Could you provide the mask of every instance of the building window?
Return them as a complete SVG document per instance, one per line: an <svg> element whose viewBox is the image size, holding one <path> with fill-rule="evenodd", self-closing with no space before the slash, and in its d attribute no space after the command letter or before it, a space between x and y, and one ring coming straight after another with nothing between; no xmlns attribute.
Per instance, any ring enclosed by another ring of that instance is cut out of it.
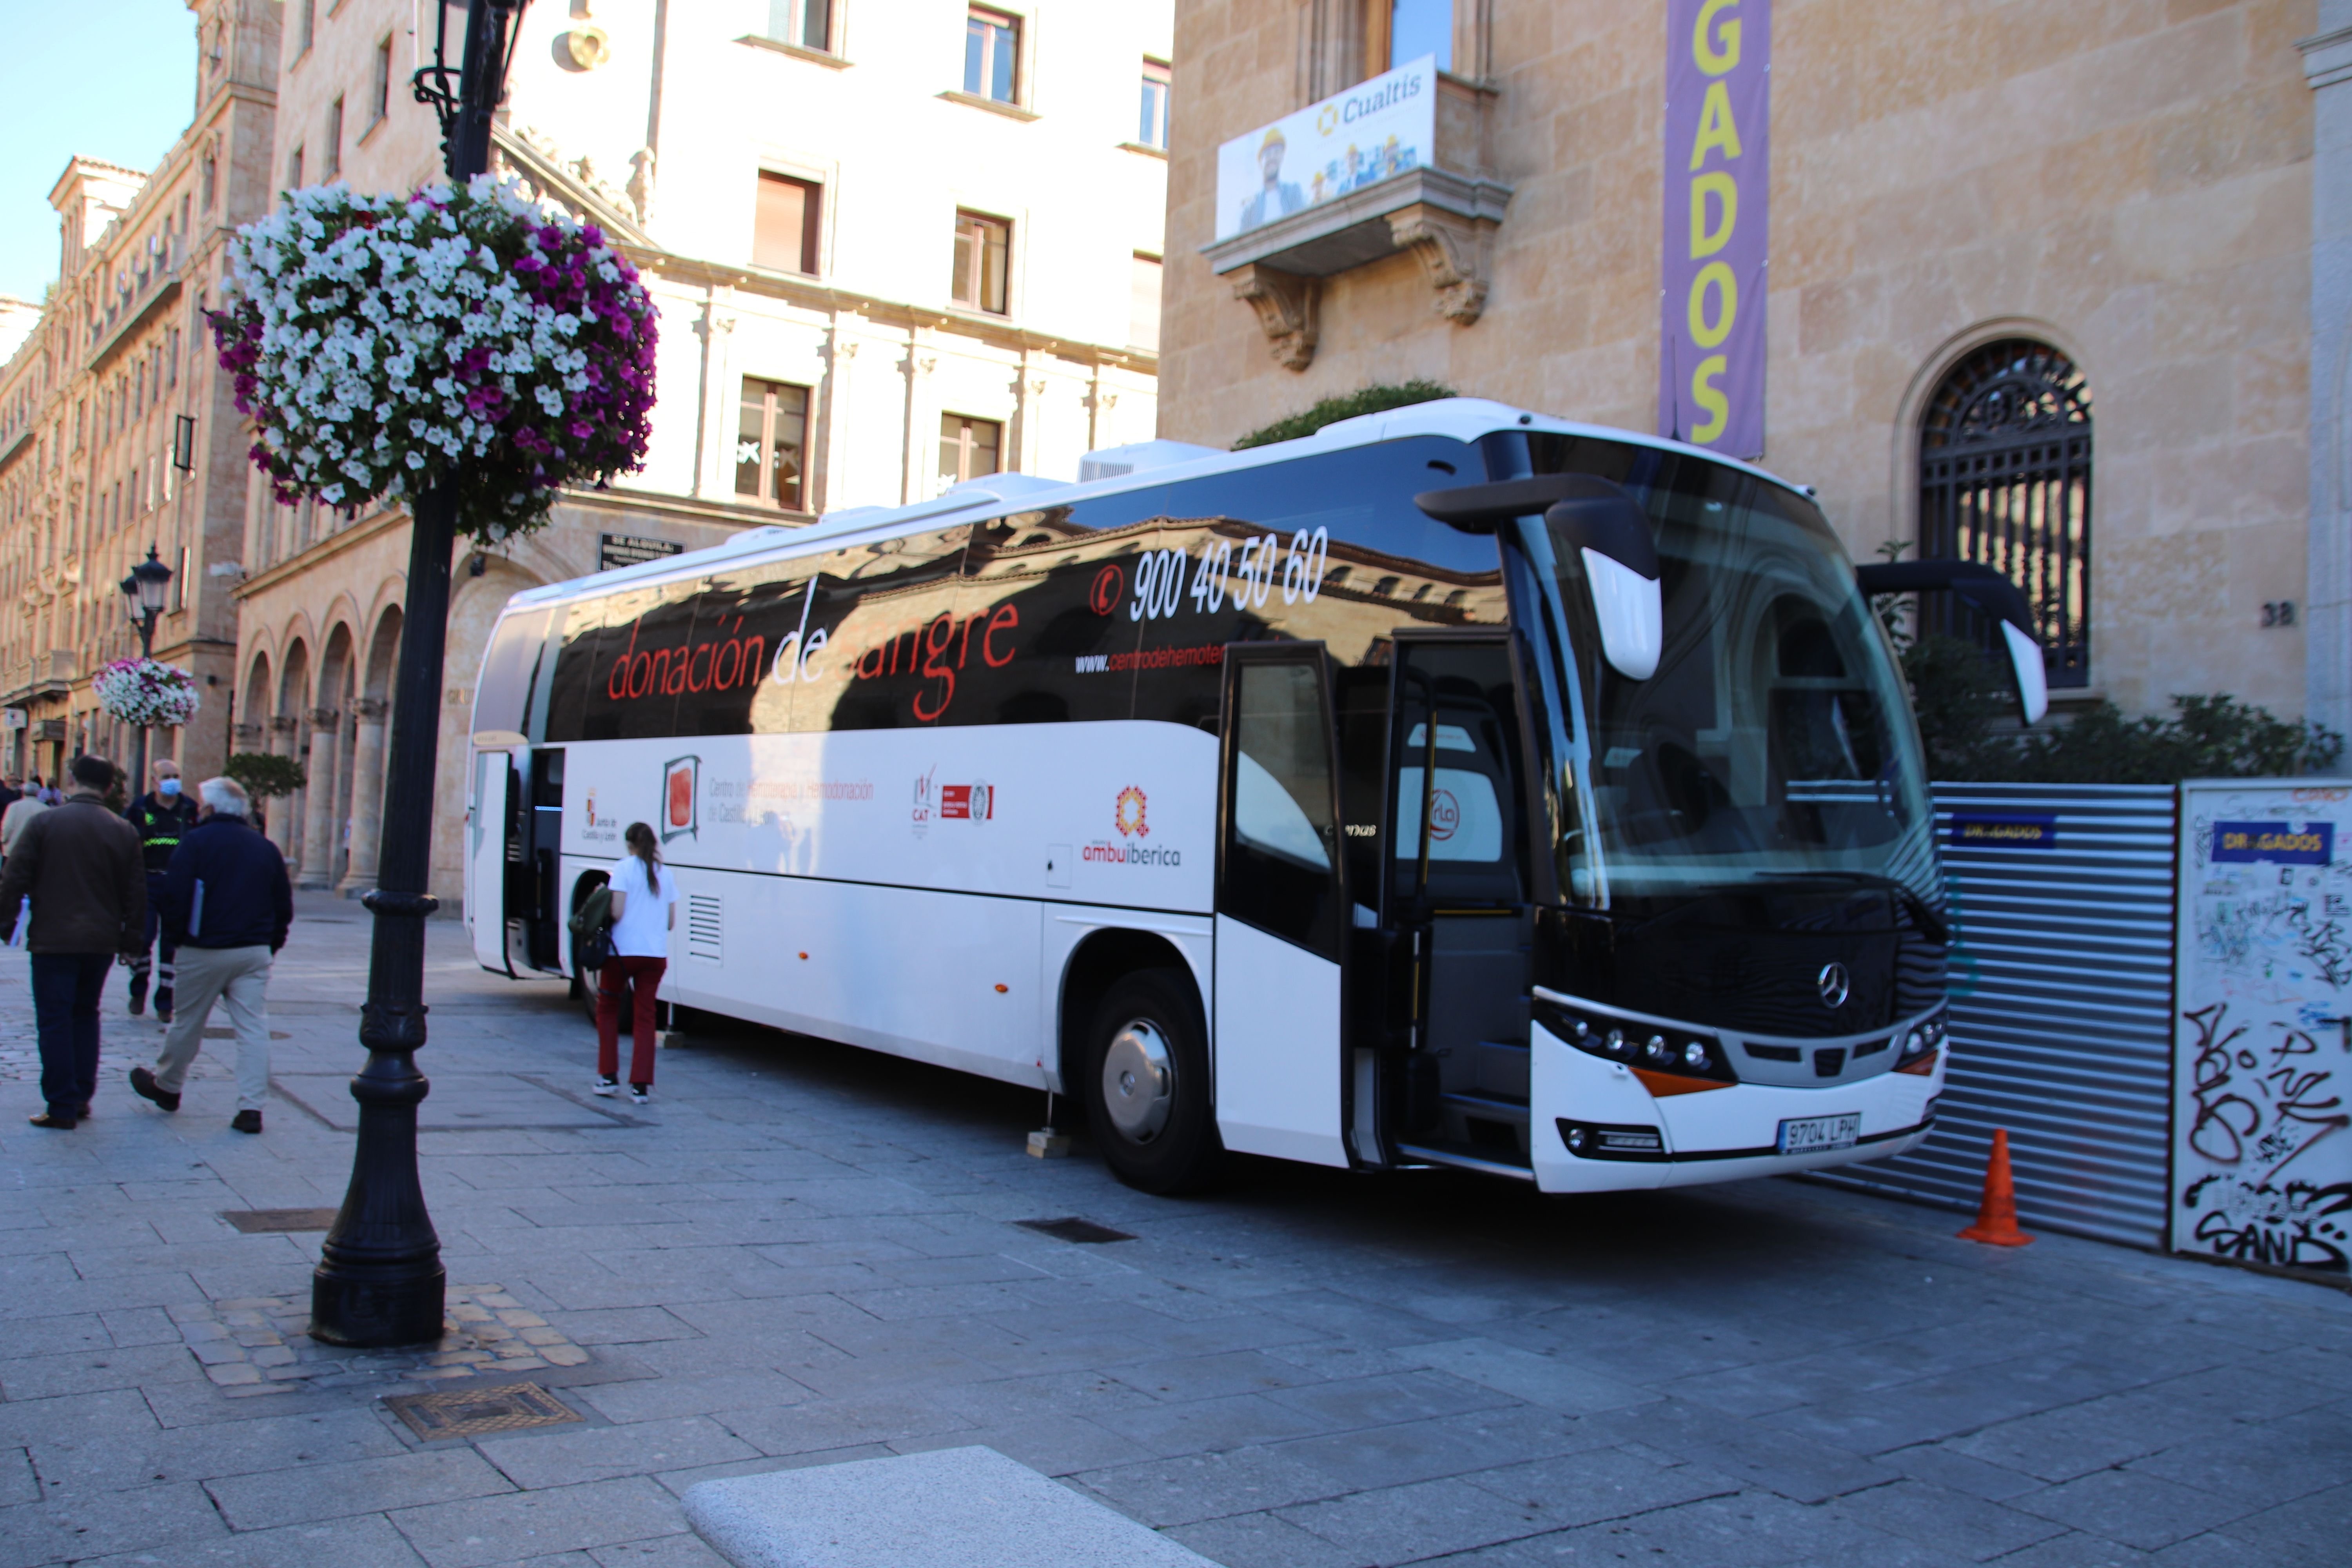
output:
<svg viewBox="0 0 2352 1568"><path fill-rule="evenodd" d="M1921 428L1919 554L1925 558L1960 559L1990 565L2017 583L2033 610L2053 689L2089 684L2088 605L2091 536L2092 412L2084 377L2063 353L2042 342L2013 338L1976 349L1949 371L1928 402ZM1946 594L1922 599L1920 629L1959 636L1994 646L1993 624Z"/></svg>
<svg viewBox="0 0 2352 1568"><path fill-rule="evenodd" d="M325 132L327 142L322 171L323 178L331 182L341 174L341 151L344 116L344 100L338 96L329 106L326 118Z"/></svg>
<svg viewBox="0 0 2352 1568"><path fill-rule="evenodd" d="M1166 64L1147 59L1143 64L1140 86L1140 110L1138 141L1142 145L1164 151L1169 147L1169 118L1171 89L1171 68Z"/></svg>
<svg viewBox="0 0 2352 1568"><path fill-rule="evenodd" d="M831 52L832 0L770 0L769 16L765 36L773 40L823 52Z"/></svg>
<svg viewBox="0 0 2352 1568"><path fill-rule="evenodd" d="M302 186L305 158L304 148L298 146L290 155L288 167L288 189L298 189Z"/></svg>
<svg viewBox="0 0 2352 1568"><path fill-rule="evenodd" d="M207 152L203 161L201 177L201 195L203 210L208 213L212 210L215 202L217 170L217 160L214 153Z"/></svg>
<svg viewBox="0 0 2352 1568"><path fill-rule="evenodd" d="M755 266L814 276L818 270L821 185L762 170L758 180L753 258Z"/></svg>
<svg viewBox="0 0 2352 1568"><path fill-rule="evenodd" d="M965 211L957 215L951 299L959 305L1002 315L1008 312L1007 282L1010 226L1006 221Z"/></svg>
<svg viewBox="0 0 2352 1568"><path fill-rule="evenodd" d="M1373 75L1433 54L1438 69L1452 70L1454 36L1454 0L1370 0L1367 26L1368 70Z"/></svg>
<svg viewBox="0 0 2352 1568"><path fill-rule="evenodd" d="M1007 103L1017 102L1019 37L1020 22L1010 15L973 6L968 13L963 89L968 93Z"/></svg>
<svg viewBox="0 0 2352 1568"><path fill-rule="evenodd" d="M1163 268L1160 258L1138 252L1133 256L1129 344L1157 352L1159 345Z"/></svg>
<svg viewBox="0 0 2352 1568"><path fill-rule="evenodd" d="M1000 471L1003 424L951 413L941 416L939 473L941 488Z"/></svg>
<svg viewBox="0 0 2352 1568"><path fill-rule="evenodd" d="M307 54L311 47L315 37L316 0L297 0L297 59Z"/></svg>
<svg viewBox="0 0 2352 1568"><path fill-rule="evenodd" d="M804 447L810 392L805 388L771 381L746 378L742 384L735 483L736 494L786 510L803 510Z"/></svg>
<svg viewBox="0 0 2352 1568"><path fill-rule="evenodd" d="M379 41L375 49L369 102L371 129L387 117L392 76L393 42L388 36Z"/></svg>

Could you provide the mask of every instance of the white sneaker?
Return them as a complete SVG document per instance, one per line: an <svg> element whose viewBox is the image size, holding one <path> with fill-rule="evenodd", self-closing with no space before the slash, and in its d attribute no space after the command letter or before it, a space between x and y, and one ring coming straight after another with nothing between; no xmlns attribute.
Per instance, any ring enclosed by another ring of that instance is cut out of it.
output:
<svg viewBox="0 0 2352 1568"><path fill-rule="evenodd" d="M616 1078L600 1076L592 1086L593 1094L604 1097L610 1097L616 1093L619 1085Z"/></svg>
<svg viewBox="0 0 2352 1568"><path fill-rule="evenodd" d="M649 1085L631 1084L631 1098L634 1104L642 1105L649 1103L651 1097Z"/></svg>

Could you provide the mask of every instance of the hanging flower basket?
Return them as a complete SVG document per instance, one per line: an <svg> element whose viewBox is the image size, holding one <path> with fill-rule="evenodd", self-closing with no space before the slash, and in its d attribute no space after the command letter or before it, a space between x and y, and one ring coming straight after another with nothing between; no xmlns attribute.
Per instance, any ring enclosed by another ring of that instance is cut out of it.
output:
<svg viewBox="0 0 2352 1568"><path fill-rule="evenodd" d="M190 671L173 665L144 658L117 660L105 665L95 677L93 686L105 710L115 719L138 727L175 727L186 724L200 708L201 694Z"/></svg>
<svg viewBox="0 0 2352 1568"><path fill-rule="evenodd" d="M542 526L560 487L604 485L642 465L654 395L655 308L635 270L593 227L544 210L487 174L460 188L432 184L407 196L359 195L341 184L291 192L284 206L237 231L222 309L208 312L221 365L233 375L236 405L258 427L251 455L284 505L308 499L342 509L380 499L409 500L434 486L455 488L459 531L489 543Z"/></svg>

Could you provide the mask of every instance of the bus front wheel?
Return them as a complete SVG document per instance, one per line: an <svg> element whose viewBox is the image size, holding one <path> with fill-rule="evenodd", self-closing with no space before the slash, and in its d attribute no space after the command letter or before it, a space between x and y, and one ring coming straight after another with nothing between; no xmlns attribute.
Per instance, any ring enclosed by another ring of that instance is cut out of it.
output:
<svg viewBox="0 0 2352 1568"><path fill-rule="evenodd" d="M1111 986L1097 1011L1084 1076L1089 1122L1106 1161L1122 1183L1163 1196L1195 1190L1209 1183L1222 1154L1212 1111L1205 1034L1199 1005L1187 976L1172 969L1153 969L1127 975Z"/></svg>

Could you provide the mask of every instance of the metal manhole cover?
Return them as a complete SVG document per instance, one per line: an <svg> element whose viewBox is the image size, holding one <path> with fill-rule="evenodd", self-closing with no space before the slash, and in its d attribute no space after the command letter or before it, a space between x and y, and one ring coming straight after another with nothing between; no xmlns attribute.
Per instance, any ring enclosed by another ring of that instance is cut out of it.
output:
<svg viewBox="0 0 2352 1568"><path fill-rule="evenodd" d="M472 1438L494 1434L579 1421L583 1419L537 1384L524 1382L479 1390L438 1392L387 1397L385 1402L422 1440Z"/></svg>
<svg viewBox="0 0 2352 1568"><path fill-rule="evenodd" d="M1135 1239L1134 1236L1076 1216L1059 1218L1021 1220L1014 1224L1072 1244L1098 1244Z"/></svg>
<svg viewBox="0 0 2352 1568"><path fill-rule="evenodd" d="M339 1211L334 1208L289 1208L244 1211L221 1211L221 1216L243 1234L331 1230Z"/></svg>

